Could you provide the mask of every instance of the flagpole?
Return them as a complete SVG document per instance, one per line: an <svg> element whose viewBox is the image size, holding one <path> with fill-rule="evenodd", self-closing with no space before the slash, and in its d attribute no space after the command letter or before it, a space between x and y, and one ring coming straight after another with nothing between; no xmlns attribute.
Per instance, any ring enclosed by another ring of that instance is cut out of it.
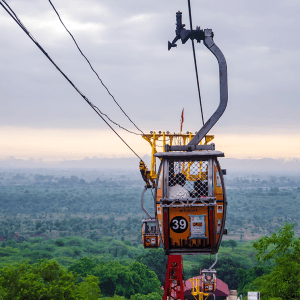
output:
<svg viewBox="0 0 300 300"><path fill-rule="evenodd" d="M181 116L180 132L180 135L182 133L182 129L184 120L184 108L183 108Z"/></svg>

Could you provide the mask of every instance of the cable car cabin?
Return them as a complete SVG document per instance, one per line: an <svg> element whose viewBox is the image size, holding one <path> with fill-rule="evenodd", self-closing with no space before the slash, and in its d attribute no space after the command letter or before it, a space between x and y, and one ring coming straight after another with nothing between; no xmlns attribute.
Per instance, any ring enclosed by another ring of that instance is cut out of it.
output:
<svg viewBox="0 0 300 300"><path fill-rule="evenodd" d="M158 232L157 223L156 219L145 219L144 221L143 219L142 233L142 237L144 248L158 248L160 244L159 234Z"/></svg>
<svg viewBox="0 0 300 300"><path fill-rule="evenodd" d="M217 253L225 229L226 207L227 203L223 175L217 158L225 156L222 152L216 151L207 151L182 152L170 152L156 153L155 156L161 159L156 187L156 217L158 221L162 241L167 255L172 254L178 255L203 253L206 254L213 254Z"/></svg>
<svg viewBox="0 0 300 300"><path fill-rule="evenodd" d="M202 273L202 291L205 293L214 293L216 289L216 271L214 270L203 270Z"/></svg>

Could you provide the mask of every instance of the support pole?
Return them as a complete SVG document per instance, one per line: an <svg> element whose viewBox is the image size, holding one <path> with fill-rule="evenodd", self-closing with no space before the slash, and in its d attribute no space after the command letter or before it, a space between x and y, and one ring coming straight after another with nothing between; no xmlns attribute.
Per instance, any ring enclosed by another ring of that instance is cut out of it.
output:
<svg viewBox="0 0 300 300"><path fill-rule="evenodd" d="M167 270L165 280L165 286L164 291L163 300L184 300L184 286L183 269L182 256L180 255L169 255L168 258L167 266Z"/></svg>

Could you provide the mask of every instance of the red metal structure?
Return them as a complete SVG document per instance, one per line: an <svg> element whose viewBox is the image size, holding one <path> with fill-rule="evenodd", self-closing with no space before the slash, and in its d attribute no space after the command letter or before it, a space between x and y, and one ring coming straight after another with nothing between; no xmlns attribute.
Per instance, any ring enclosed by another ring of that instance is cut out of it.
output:
<svg viewBox="0 0 300 300"><path fill-rule="evenodd" d="M182 256L180 255L169 255L168 257L167 270L165 280L165 287L164 291L163 300L184 300L184 286L183 269Z"/></svg>

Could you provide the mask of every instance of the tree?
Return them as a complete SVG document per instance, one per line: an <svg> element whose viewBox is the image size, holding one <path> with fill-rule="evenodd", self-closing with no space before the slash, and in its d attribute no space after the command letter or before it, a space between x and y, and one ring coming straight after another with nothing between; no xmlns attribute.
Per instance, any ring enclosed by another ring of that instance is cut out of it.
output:
<svg viewBox="0 0 300 300"><path fill-rule="evenodd" d="M97 265L93 270L93 274L99 278L100 288L104 296L111 297L115 295L123 296L127 298L138 293L142 294L146 294L153 291L160 291L160 283L156 275L153 271L148 270L145 266L137 262L135 262L128 266L124 266L119 263L115 261L110 261L106 263L103 262Z"/></svg>
<svg viewBox="0 0 300 300"><path fill-rule="evenodd" d="M156 292L155 292L145 295L138 294L131 296L130 300L161 300L162 298L162 293Z"/></svg>
<svg viewBox="0 0 300 300"><path fill-rule="evenodd" d="M149 249L145 251L145 253L141 255L136 258L136 261L140 262L145 265L151 270L155 272L158 277L160 281L161 285L164 285L165 280L167 257L165 254L163 249Z"/></svg>
<svg viewBox="0 0 300 300"><path fill-rule="evenodd" d="M144 295L152 292L159 291L160 291L160 283L157 276L153 271L149 270L146 266L141 263L137 262L133 262L129 267L131 271L138 275L140 281L139 285L141 286L137 292L142 294Z"/></svg>
<svg viewBox="0 0 300 300"><path fill-rule="evenodd" d="M244 269L241 268L237 270L239 284L238 287L238 292L244 294L242 295L246 296L248 291L255 290L259 289L258 288L257 284L254 283L255 279L269 273L273 270L273 266L258 266L248 270Z"/></svg>
<svg viewBox="0 0 300 300"><path fill-rule="evenodd" d="M116 294L122 296L129 297L135 293L135 286L134 279L131 272L127 266L123 266L114 261L110 261L106 263L100 264L92 271L94 276L98 277L100 284L100 288L104 296L109 297L113 296Z"/></svg>
<svg viewBox="0 0 300 300"><path fill-rule="evenodd" d="M56 261L44 261L39 264L30 265L28 262L9 266L0 269L0 295L3 300L17 299L36 300L34 299L49 300L55 299L60 300L66 299L71 300L85 300L83 299L96 300L101 296L101 292L98 286L99 283L97 278L93 276L88 277L78 285L76 285L77 276L61 268Z"/></svg>
<svg viewBox="0 0 300 300"><path fill-rule="evenodd" d="M261 292L263 299L271 300L279 296L283 299L300 299L300 238L295 239L294 228L295 224L291 224L285 223L285 225L279 229L278 233L273 233L270 237L264 236L258 242L254 243L254 247L258 250L256 258L261 262L273 260L275 261L276 265L271 273L262 276L253 281L257 285ZM270 252L266 252L271 244L273 248Z"/></svg>
<svg viewBox="0 0 300 300"><path fill-rule="evenodd" d="M101 296L101 292L99 286L99 281L97 277L91 275L87 275L80 284L77 288L76 293L77 298L78 296L78 300L98 300Z"/></svg>
<svg viewBox="0 0 300 300"><path fill-rule="evenodd" d="M38 229L41 228L43 224L42 223L42 222L38 220L38 222L37 220L35 224L36 230L40 230Z"/></svg>
<svg viewBox="0 0 300 300"><path fill-rule="evenodd" d="M82 277L86 277L87 275L88 274L92 272L92 269L96 267L96 263L91 259L87 257L83 257L79 259L74 264L70 266L68 270L76 273L82 276Z"/></svg>
<svg viewBox="0 0 300 300"><path fill-rule="evenodd" d="M230 239L232 240L224 241L226 240L222 241L221 246L224 247L231 247L233 252L234 250L234 248L238 246L238 243L234 240Z"/></svg>
<svg viewBox="0 0 300 300"><path fill-rule="evenodd" d="M162 298L162 292L155 292L145 295L139 294L131 295L130 300L161 300ZM109 297L103 299L107 300L126 300L126 298L122 296L114 295L114 297Z"/></svg>

